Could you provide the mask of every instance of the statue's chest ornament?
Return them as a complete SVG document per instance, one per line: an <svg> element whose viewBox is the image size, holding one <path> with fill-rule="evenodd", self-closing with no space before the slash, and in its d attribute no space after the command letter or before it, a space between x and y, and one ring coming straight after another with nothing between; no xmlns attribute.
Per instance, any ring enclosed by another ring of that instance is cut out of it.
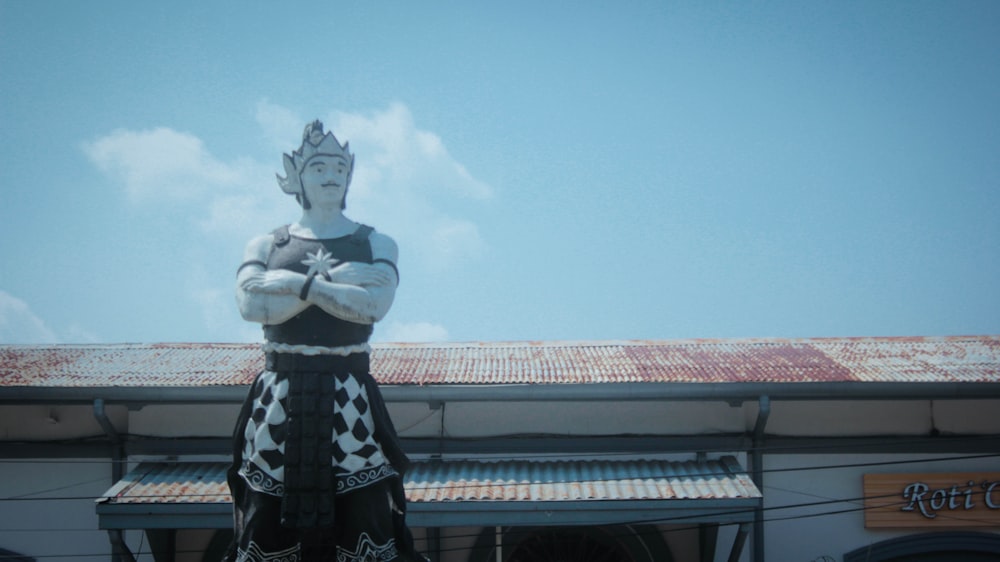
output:
<svg viewBox="0 0 1000 562"><path fill-rule="evenodd" d="M307 258L301 261L302 264L308 266L307 276L324 275L332 268L340 263L340 260L335 259L331 253L326 252L324 248L320 247L315 253L307 253Z"/></svg>

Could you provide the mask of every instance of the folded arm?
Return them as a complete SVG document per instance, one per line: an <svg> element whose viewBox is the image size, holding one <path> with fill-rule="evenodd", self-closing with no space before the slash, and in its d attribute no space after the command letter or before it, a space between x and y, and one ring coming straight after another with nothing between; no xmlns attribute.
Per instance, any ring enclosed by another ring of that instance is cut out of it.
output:
<svg viewBox="0 0 1000 562"><path fill-rule="evenodd" d="M299 299L295 288L297 284L300 290L306 276L286 270L267 270L266 264L273 241L272 235L268 234L253 239L248 243L244 255L244 260L237 277L237 302L241 315L245 320L268 325L279 324L295 316L307 307L308 303Z"/></svg>
<svg viewBox="0 0 1000 562"><path fill-rule="evenodd" d="M395 266L398 256L398 250L394 241L389 237L373 231L370 238L374 264L349 262L336 266L329 271L330 281L322 277L315 277L306 297L307 302L318 306L328 313L339 318L363 324L372 324L382 319L388 312L393 302L398 281Z"/></svg>
<svg viewBox="0 0 1000 562"><path fill-rule="evenodd" d="M338 265L327 272L330 280L317 275L310 284L304 300L300 298L307 276L286 270L267 270L265 265L273 242L272 235L265 235L254 239L248 244L237 280L237 302L244 320L270 325L284 322L314 304L335 317L358 323L371 324L382 319L393 303L397 280L395 268L384 262L396 263L398 251L396 245L390 237L373 232L370 238L374 260L382 260L372 264L349 262Z"/></svg>

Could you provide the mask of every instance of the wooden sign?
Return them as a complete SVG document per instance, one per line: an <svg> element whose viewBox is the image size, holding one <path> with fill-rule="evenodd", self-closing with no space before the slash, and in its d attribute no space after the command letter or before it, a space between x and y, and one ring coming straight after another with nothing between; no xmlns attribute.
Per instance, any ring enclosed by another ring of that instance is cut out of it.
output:
<svg viewBox="0 0 1000 562"><path fill-rule="evenodd" d="M865 519L865 528L945 528L968 527L1000 527L1000 472L976 472L972 473L869 474L864 475Z"/></svg>

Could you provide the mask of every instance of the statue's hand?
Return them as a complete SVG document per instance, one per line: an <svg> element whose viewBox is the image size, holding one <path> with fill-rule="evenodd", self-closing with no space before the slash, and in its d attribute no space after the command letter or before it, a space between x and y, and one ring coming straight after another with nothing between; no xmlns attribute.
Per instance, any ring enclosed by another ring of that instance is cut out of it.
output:
<svg viewBox="0 0 1000 562"><path fill-rule="evenodd" d="M302 274L281 269L258 272L246 280L243 285L245 290L251 292L274 294L297 294L301 289L304 277Z"/></svg>
<svg viewBox="0 0 1000 562"><path fill-rule="evenodd" d="M333 283L346 284L364 287L368 286L387 285L393 282L391 275L383 269L372 265L359 262L345 262L327 271Z"/></svg>

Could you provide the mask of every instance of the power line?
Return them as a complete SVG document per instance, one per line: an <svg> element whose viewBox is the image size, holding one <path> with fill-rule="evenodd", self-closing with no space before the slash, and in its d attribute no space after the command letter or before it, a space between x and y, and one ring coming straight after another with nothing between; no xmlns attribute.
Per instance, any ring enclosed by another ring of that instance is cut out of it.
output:
<svg viewBox="0 0 1000 562"><path fill-rule="evenodd" d="M765 513L783 510L825 506L841 503L855 503L870 500L896 496L888 495L862 496L850 498L827 499L822 501L763 507ZM761 523L765 524L796 519L824 517L885 507L881 506L861 506L844 509L829 510L812 513L803 513L785 516L766 517ZM605 525L590 525L583 527L632 527L659 524L669 524L673 521L686 519L686 515L673 518L660 518L609 523ZM32 555L36 559L75 558L97 556L107 556L107 552L100 553L55 555ZM687 524L689 525L667 529L656 529L648 534L668 534L698 529L699 525ZM480 536L481 532L443 535L440 540L466 539ZM493 545L479 547L469 546L440 549L440 552L456 552L473 550L477 548L493 548ZM716 515L728 515L746 513L748 510L721 512ZM142 551L141 546L135 556L152 555L152 551ZM200 550L178 551L177 554L204 552ZM17 558L18 555L0 556L0 560ZM428 542L427 537L416 541L423 543ZM36 531L54 532L59 530L46 530L40 529ZM634 535L644 536L646 533L633 532ZM947 513L938 513L939 516L948 517ZM553 528L565 528L571 526L553 526ZM974 519L962 518L966 521L978 521ZM620 533L616 538L627 536ZM902 505L906 502L900 503L890 505Z"/></svg>
<svg viewBox="0 0 1000 562"><path fill-rule="evenodd" d="M965 443L995 442L1000 436L992 434L978 435L942 436L902 436L885 435L868 437L869 441L858 443L812 443L808 445L789 443L781 445L765 444L769 436L764 436L765 445L741 447L730 450L739 453L751 453L774 454L784 452L806 450L820 454L848 449L852 451L896 445L901 437L906 438L911 445L947 443L957 445ZM562 440L585 440L590 439L613 440L617 438L648 440L692 436L672 436L635 434L566 436L558 435L515 434L494 436L486 438L447 438L451 442L468 442L478 444L494 440L531 442L535 438L550 439L554 442ZM140 441L182 442L188 440L208 440L229 441L229 436L191 436L175 437L128 435L123 443L127 447ZM603 452L556 452L527 452L516 455L522 458L560 458L568 456L595 457L634 454L634 451ZM109 462L108 458L47 459L22 459L0 458L0 464L33 463L57 463L102 464ZM39 445L104 444L110 447L111 443L98 437L87 437L78 439L51 441L4 441L5 445ZM194 452L189 454L208 456L231 456L231 449L221 449L213 452ZM672 450L668 451L642 451L643 454L683 454L691 451ZM477 457L487 458L510 455L506 453L476 453ZM731 434L733 438L746 436L742 434ZM175 460L163 462L185 462Z"/></svg>
<svg viewBox="0 0 1000 562"><path fill-rule="evenodd" d="M471 453L465 457L450 453L444 453L448 458L441 460L480 460L485 461L515 458L519 460L551 459L562 460L608 458L622 458L651 457L669 455L693 455L693 450L638 451L634 450L627 451L575 452L555 452L539 453L535 452L513 453ZM131 458L117 460L110 458L0 458L0 465L35 464L83 464L106 465L111 462L121 462L131 464L147 461L170 464L185 464L197 461L179 458L157 458L165 455L149 454L139 454ZM833 444L826 445L810 445L806 447L795 445L749 447L714 451L718 453L747 454L758 453L765 455L780 454L784 452L807 450L813 455L829 454L848 449L853 454L859 455L876 454L916 454L912 452L901 453L885 452L877 450L871 452L857 451L858 445ZM966 442L976 442L981 441L993 444L997 442L998 436L969 436L957 438L947 438L947 442L956 445ZM898 444L898 437L885 437L884 440L863 443L864 448L879 449ZM231 458L232 451L206 453L197 451L185 453L186 457L214 457ZM942 439L938 437L927 438L909 442L914 445L925 443L941 443ZM410 454L414 458L422 458L429 453ZM932 452L922 454L945 454ZM16 444L21 442L8 442Z"/></svg>
<svg viewBox="0 0 1000 562"><path fill-rule="evenodd" d="M6 499L14 500L33 499L30 497L62 490L99 482L107 480L106 476L102 478L87 480L48 489L39 491L25 493L18 496L13 496ZM35 499L43 500L48 498L32 498ZM4 501L1 498L0 501Z"/></svg>
<svg viewBox="0 0 1000 562"><path fill-rule="evenodd" d="M828 498L817 496L823 498L819 501L780 505L764 507L764 511L775 511L813 507L845 503L855 503L867 500L894 497L899 497L895 494L874 496L863 496L847 498ZM771 522L802 517L814 517L867 509L865 506L851 509L798 515L786 517L775 517L765 520ZM668 523L675 518L658 518L647 520L635 520L621 524L651 524L656 523L663 524ZM28 532L81 531L93 531L86 529L19 529L19 531ZM731 512L719 513L718 515L746 513L749 509L739 509ZM800 493L796 491L767 486L766 489L776 489L787 492ZM947 514L943 513L938 515L948 518ZM906 502L902 502L897 505L902 505Z"/></svg>
<svg viewBox="0 0 1000 562"><path fill-rule="evenodd" d="M972 455L864 462L829 465L807 465L796 467L788 467L763 469L763 474L797 472L900 465L937 462L948 462L1000 457L1000 453ZM94 496L73 496L31 497L83 484L79 483L46 490L31 492L17 496L0 498L0 502L27 501L48 501L93 500ZM611 477L590 479L585 481L577 480L568 480L556 482L563 484L578 484L584 482L607 482L625 480L671 478L663 473L632 478ZM715 477L731 477L732 473L725 471L720 472L702 472L689 477L677 476L681 478L700 479ZM461 484L443 484L441 485L415 487L419 490L440 490L461 489L469 486ZM221 498L229 495L224 493L198 494L187 493L183 497L196 498ZM510 483L496 483L492 486L503 488L539 484L535 482L514 482ZM129 495L130 499L153 499L163 497L176 497L176 494L158 494L156 495Z"/></svg>

